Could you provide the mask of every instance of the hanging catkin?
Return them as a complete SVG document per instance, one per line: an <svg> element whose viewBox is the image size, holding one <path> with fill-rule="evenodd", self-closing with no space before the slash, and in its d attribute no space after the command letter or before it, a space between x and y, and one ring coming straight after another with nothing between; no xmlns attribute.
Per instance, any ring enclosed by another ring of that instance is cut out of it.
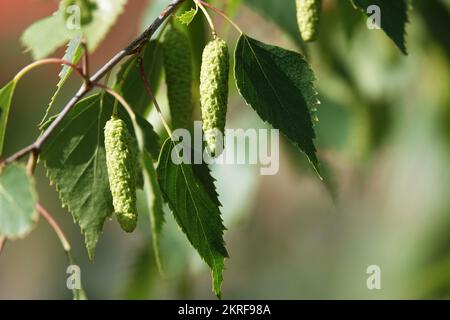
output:
<svg viewBox="0 0 450 320"><path fill-rule="evenodd" d="M163 40L163 45L164 65L169 105L171 116L173 129L183 128L190 129L192 125L192 113L193 109L192 96L192 60L189 40L186 34L172 26L168 26L168 30L165 33Z"/></svg>
<svg viewBox="0 0 450 320"><path fill-rule="evenodd" d="M210 153L215 157L224 146L219 146L216 137L216 133L222 133L222 139L224 135L228 100L229 55L226 42L219 38L216 38L207 44L203 52L200 79L200 87L201 107L203 126L203 130L205 134Z"/></svg>
<svg viewBox="0 0 450 320"><path fill-rule="evenodd" d="M319 27L322 5L322 0L296 0L297 10L297 19L302 39L307 42L313 41L317 39Z"/></svg>
<svg viewBox="0 0 450 320"><path fill-rule="evenodd" d="M135 145L124 121L114 116L106 123L104 134L105 136L105 145L108 175L115 213L117 220L124 231L131 232L135 229L137 221L136 196L136 156Z"/></svg>

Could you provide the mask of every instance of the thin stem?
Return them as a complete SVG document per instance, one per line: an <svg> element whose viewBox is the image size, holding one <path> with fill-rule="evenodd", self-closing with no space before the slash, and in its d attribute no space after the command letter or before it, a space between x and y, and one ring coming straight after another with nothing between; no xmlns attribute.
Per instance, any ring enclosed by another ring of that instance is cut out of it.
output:
<svg viewBox="0 0 450 320"><path fill-rule="evenodd" d="M85 83L78 91L75 95L66 105L58 116L34 143L24 148L2 162L0 164L7 164L16 161L34 150L39 153L43 144L47 141L50 136L76 104L79 101L89 92L93 89L92 83L96 83L100 80L121 61L128 56L135 53L138 48L150 39L150 38L166 19L175 11L178 6L186 0L173 0L166 8L142 34L134 40L125 48L118 53L112 58L91 77L88 84Z"/></svg>
<svg viewBox="0 0 450 320"><path fill-rule="evenodd" d="M27 171L29 175L33 175L35 171L36 166L38 158L38 154L35 149L30 154L29 159L27 165Z"/></svg>
<svg viewBox="0 0 450 320"><path fill-rule="evenodd" d="M56 58L47 58L49 59L44 59L36 61L28 65L18 72L14 78L15 82L19 81L24 75L35 68L40 66L49 64L66 65L72 68L83 78L85 78L85 76L82 70L76 65L68 61L62 59Z"/></svg>
<svg viewBox="0 0 450 320"><path fill-rule="evenodd" d="M55 232L59 239L65 252L69 252L71 251L71 247L64 233L60 227L49 212L39 203L36 206L36 207L38 211L44 218L52 228Z"/></svg>
<svg viewBox="0 0 450 320"><path fill-rule="evenodd" d="M140 70L140 74L143 81L144 87L149 97L151 98L161 120L169 136L172 137L172 132L162 113L161 109L154 94L149 82L145 75L145 68L143 59L140 57L138 57L138 62Z"/></svg>
<svg viewBox="0 0 450 320"><path fill-rule="evenodd" d="M6 237L4 236L0 236L0 254L1 254L3 250L6 243Z"/></svg>
<svg viewBox="0 0 450 320"><path fill-rule="evenodd" d="M96 83L95 86L102 89L106 92L113 96L126 110L132 121L137 140L139 148L143 148L144 146L144 138L141 133L139 127L136 127L137 120L136 119L136 115L133 109L121 95L110 88L101 84Z"/></svg>
<svg viewBox="0 0 450 320"><path fill-rule="evenodd" d="M210 27L215 38L216 35L216 32L214 24L209 14L205 8L202 2L203 1L195 0L193 1L196 3L197 7L199 7L205 16Z"/></svg>
<svg viewBox="0 0 450 320"><path fill-rule="evenodd" d="M89 57L87 45L85 41L83 40L81 43L81 44L83 48L83 57L82 66L83 73L85 76L85 80L88 84L90 78Z"/></svg>
<svg viewBox="0 0 450 320"><path fill-rule="evenodd" d="M204 6L212 10L223 17L224 18L240 33L242 34L244 33L240 27L230 18L222 11L219 9L204 1L200 0L193 0Z"/></svg>

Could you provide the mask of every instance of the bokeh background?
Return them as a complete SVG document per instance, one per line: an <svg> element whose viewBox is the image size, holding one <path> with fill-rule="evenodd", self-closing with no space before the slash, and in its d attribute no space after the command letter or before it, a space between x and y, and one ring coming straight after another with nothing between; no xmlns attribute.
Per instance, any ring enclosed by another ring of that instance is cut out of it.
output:
<svg viewBox="0 0 450 320"><path fill-rule="evenodd" d="M381 299L450 298L450 40L448 33L450 2L443 0L414 0L407 32L409 56L403 56L382 32L367 30L364 17L343 0L325 0L320 40L315 44L304 46L296 35L294 14L287 1L271 1L278 10L269 10L274 17L268 17L257 1L247 0L255 6L226 7L244 31L257 39L303 52L311 63L318 79L317 86L322 104L318 109L317 144L327 183L321 182L309 167L304 156L286 140L282 139L279 174L272 176L260 176L258 166L222 166L213 168L228 230L225 235L230 257L226 262L223 291L226 299ZM191 247L168 213L162 241L165 278L159 275L153 259L148 223L143 216L137 231L131 235L124 234L114 220L107 221L93 263L88 260L79 230L66 210L62 209L54 188L49 185L40 165L36 173L40 200L53 214L67 234L81 269L83 285L90 299L149 298L191 298L213 299L209 271ZM0 256L0 299L71 299L71 293L66 287L66 257L55 235L43 219L26 239L8 242ZM39 68L23 79L15 94L7 132L5 155L10 154L34 140L39 133L37 127L55 87L58 71L57 67ZM57 2L48 0L0 0L0 85L4 84L32 59L19 43L20 34L34 21L48 15L57 8ZM129 0L125 11L101 46L92 56L92 67L97 68L133 38L156 13L150 0ZM228 128L266 127L237 93L231 84ZM381 269L381 290L367 290L368 265L378 265ZM73 76L55 105L60 109L80 84L80 80ZM215 15L220 34L234 44L237 34ZM164 106L164 87L158 92ZM228 1L214 1L221 8Z"/></svg>

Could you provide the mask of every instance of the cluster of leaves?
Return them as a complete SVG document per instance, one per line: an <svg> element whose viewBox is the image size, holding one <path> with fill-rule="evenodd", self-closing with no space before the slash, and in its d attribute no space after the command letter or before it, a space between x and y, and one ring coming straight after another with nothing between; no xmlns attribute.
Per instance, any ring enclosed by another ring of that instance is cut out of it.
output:
<svg viewBox="0 0 450 320"><path fill-rule="evenodd" d="M141 78L139 59L144 62L144 75L154 91L157 90L162 74L162 54L160 41L156 39L148 42L138 55L131 56L119 69L112 89L124 98L133 109L131 113L119 107L119 116L135 136L139 145L144 190L152 224L153 242L159 262L158 241L164 221L163 204L167 203L177 222L191 243L212 270L214 292L220 297L224 259L228 256L223 239L224 226L221 218L220 205L212 176L206 165L175 164L170 159L176 144L169 138L164 143L145 118L152 108L152 99L148 96ZM107 173L103 129L118 102L108 94L103 92L91 95L75 105L43 146L40 156L51 182L57 188L63 206L67 207L84 235L89 256L91 260L105 221L113 212L112 199ZM259 41L243 33L236 44L234 76L238 90L248 105L252 107L262 119L281 131L305 154L320 176L319 163L314 142L314 111L319 102L313 84L315 77L309 64L301 54ZM94 50L121 12L126 0L97 1L97 6L91 6L91 21L76 31L65 28L63 6L53 15L35 23L25 31L22 40L36 60L47 56L60 46L68 42L64 59L76 64L82 56L81 39L86 39L90 51ZM0 168L0 235L12 239L26 235L34 225L37 218L36 207L37 199L33 180L22 165L15 164ZM380 6L383 16L381 27L402 51L406 52L404 35L409 3L405 0L352 0L354 6L367 13L367 6L374 4ZM247 5L271 19L284 22L279 26L298 42L300 42L294 14L295 0L290 0L282 5L270 0L244 0ZM198 61L206 39L196 32L199 26L204 27L203 18L190 0L179 11L178 17L190 36L194 59ZM0 90L0 156L2 151L8 115L15 86L19 78L15 78ZM56 117L46 118L56 97L73 70L63 66L58 84L40 128L44 131ZM239 1L229 1L236 5Z"/></svg>

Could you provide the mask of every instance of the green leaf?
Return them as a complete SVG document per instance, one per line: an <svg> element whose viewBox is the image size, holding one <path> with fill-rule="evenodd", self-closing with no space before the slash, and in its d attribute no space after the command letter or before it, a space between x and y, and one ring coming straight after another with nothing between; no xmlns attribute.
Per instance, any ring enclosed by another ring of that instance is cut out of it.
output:
<svg viewBox="0 0 450 320"><path fill-rule="evenodd" d="M177 16L177 18L180 22L180 23L185 25L187 26L192 22L196 15L198 11L198 9L190 8L192 9L188 10L181 14Z"/></svg>
<svg viewBox="0 0 450 320"><path fill-rule="evenodd" d="M148 114L152 105L152 101L145 89L141 76L138 62L138 58L135 56L127 60L121 67L117 75L116 82L113 89L124 97L127 102L131 105L137 114L144 115ZM162 71L162 46L158 41L153 40L144 47L142 54L145 72L145 75L152 89L155 95L159 87Z"/></svg>
<svg viewBox="0 0 450 320"><path fill-rule="evenodd" d="M62 6L52 15L36 22L26 29L21 38L23 44L31 53L35 60L41 59L47 56L71 39L78 36L84 36L88 45L89 51L93 52L106 35L118 17L122 12L127 0L96 0L96 10L92 6L93 21L77 30L70 30L67 26L64 17L64 9Z"/></svg>
<svg viewBox="0 0 450 320"><path fill-rule="evenodd" d="M68 79L72 73L74 69L64 64L59 75L59 81L57 84L57 88L51 99L44 116L39 125L40 127L46 121L52 107L61 89ZM69 61L73 63L73 64L77 64L81 58L83 53L83 49L81 45L81 37L75 37L69 41L66 51L63 57L63 60Z"/></svg>
<svg viewBox="0 0 450 320"><path fill-rule="evenodd" d="M186 164L175 164L171 159L173 151L175 147L175 143L169 138L164 144L162 148L157 170L160 185L165 199L173 213L177 222L191 243L212 270L213 284L213 289L216 295L220 297L221 293L221 286L223 279L222 274L224 267L224 258L228 257L223 238L223 233L225 229L221 217L220 209L216 202L212 200L209 192L205 190L203 183L196 177L192 165ZM180 155L174 151L175 157Z"/></svg>
<svg viewBox="0 0 450 320"><path fill-rule="evenodd" d="M25 167L16 164L12 164L5 167L0 174L0 236L5 236L10 239L22 237L29 233L39 218L36 208L37 200L37 195L35 191L35 185L34 178L27 174Z"/></svg>
<svg viewBox="0 0 450 320"><path fill-rule="evenodd" d="M74 219L78 223L85 238L85 242L90 258L93 258L95 247L101 233L105 219L110 216L113 211L112 201L107 172L104 142L104 129L106 122L110 119L115 101L111 96L99 93L82 100L69 113L44 145L41 156L47 170L47 175L58 191L63 205L67 206ZM146 143L146 150L155 154L159 151L158 138L151 125L142 117L138 121L144 130L147 139L157 140ZM133 128L129 118L122 110L119 114L131 129ZM48 120L43 128L47 127L54 119L54 117Z"/></svg>
<svg viewBox="0 0 450 320"><path fill-rule="evenodd" d="M65 26L62 17L57 11L54 15L42 19L35 22L26 29L22 35L21 40L26 49L30 51L34 60L38 60L46 57L52 53L58 48L64 45L72 36L75 37L76 33L68 30Z"/></svg>
<svg viewBox="0 0 450 320"><path fill-rule="evenodd" d="M359 9L369 17L374 13L367 13L367 8L372 5L375 5L379 7L381 11L381 27L384 31L394 42L401 51L405 54L407 54L406 41L405 43L406 25L409 21L408 16L409 5L408 0L352 0L355 7Z"/></svg>
<svg viewBox="0 0 450 320"><path fill-rule="evenodd" d="M297 145L305 153L317 172L319 173L318 161L314 144L315 134L313 126L312 114L319 103L313 83L315 77L309 65L301 55L295 52L286 50L282 48L265 44L242 34L238 42L235 54L235 73L236 83L240 93L246 101L258 114L263 120L269 122L274 128L278 129Z"/></svg>
<svg viewBox="0 0 450 320"><path fill-rule="evenodd" d="M5 137L8 118L10 108L14 91L16 85L16 81L12 80L2 88L0 90L0 157L3 153L4 139Z"/></svg>

